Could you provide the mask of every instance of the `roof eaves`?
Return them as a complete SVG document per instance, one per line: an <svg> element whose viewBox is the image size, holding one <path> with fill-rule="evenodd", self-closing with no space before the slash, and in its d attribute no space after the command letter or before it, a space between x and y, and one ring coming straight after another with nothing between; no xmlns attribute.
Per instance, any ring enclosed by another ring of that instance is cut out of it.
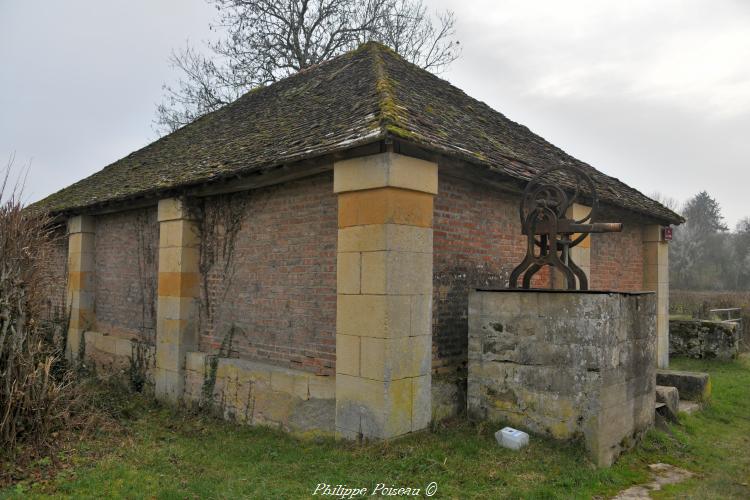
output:
<svg viewBox="0 0 750 500"><path fill-rule="evenodd" d="M419 137L413 134L412 138L405 138L397 134L393 134L389 131L393 139L406 142L423 149L438 153L447 157L463 161L479 167L484 168L499 175L508 176L506 173L499 171L498 167L491 164L470 151L450 148L424 141L419 140ZM624 209L656 221L663 223L678 225L685 222L683 218L666 207L660 204L666 211L671 212L673 217L658 214L648 210L635 208L626 201L620 202L613 200L602 200L602 202L619 208ZM516 176L510 176L520 182L527 182L531 177L524 180ZM520 161L512 158L507 161L517 163ZM642 193L626 185L625 186L633 190L645 197Z"/></svg>

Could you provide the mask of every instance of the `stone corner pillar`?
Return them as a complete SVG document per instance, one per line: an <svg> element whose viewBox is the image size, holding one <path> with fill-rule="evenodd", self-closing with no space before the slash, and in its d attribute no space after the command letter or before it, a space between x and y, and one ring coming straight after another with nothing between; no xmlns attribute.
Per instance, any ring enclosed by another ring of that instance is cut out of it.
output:
<svg viewBox="0 0 750 500"><path fill-rule="evenodd" d="M657 314L657 368L668 368L669 364L669 285L668 242L662 238L662 225L645 225L643 229L642 239L643 245L643 290L656 292Z"/></svg>
<svg viewBox="0 0 750 500"><path fill-rule="evenodd" d="M157 312L155 394L157 398L174 403L179 401L184 394L185 360L187 352L194 350L197 344L197 315L199 292L199 264L200 246L199 227L196 214L190 208L185 200L180 198L161 199L158 204L159 238L158 287Z"/></svg>
<svg viewBox="0 0 750 500"><path fill-rule="evenodd" d="M338 195L337 300L336 339L336 432L338 437L385 439L426 428L431 420L432 296L433 272L433 199L437 192L438 170L437 164L393 153L382 154L346 160L334 163L334 190Z"/></svg>
<svg viewBox="0 0 750 500"><path fill-rule="evenodd" d="M80 215L69 218L68 223L68 271L66 301L66 308L70 318L68 328L66 346L66 358L71 361L77 360L81 345L81 340L85 331L92 328L95 320L94 305L95 236L95 217L86 215Z"/></svg>

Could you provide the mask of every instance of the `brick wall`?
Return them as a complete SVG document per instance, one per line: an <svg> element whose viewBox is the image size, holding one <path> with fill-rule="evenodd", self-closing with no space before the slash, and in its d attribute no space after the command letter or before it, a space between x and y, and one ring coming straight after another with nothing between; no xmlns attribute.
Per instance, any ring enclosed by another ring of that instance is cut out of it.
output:
<svg viewBox="0 0 750 500"><path fill-rule="evenodd" d="M53 232L53 241L49 247L49 253L46 255L43 263L44 267L44 271L47 281L45 284L45 299L43 315L44 319L49 320L56 320L66 318L67 313L65 309L67 278L67 267L68 239L65 225L63 224Z"/></svg>
<svg viewBox="0 0 750 500"><path fill-rule="evenodd" d="M519 198L469 181L441 176L439 184L439 193L435 200L434 243L433 369L434 373L452 373L464 366L467 358L468 312L468 290L479 287L506 287L510 273L525 256L526 238L522 235L518 211ZM642 265L641 226L627 221L626 214L614 211L601 214L605 221L625 221L623 233L594 235L591 248L591 289L642 290ZM532 282L533 287L548 287L549 267Z"/></svg>
<svg viewBox="0 0 750 500"><path fill-rule="evenodd" d="M521 262L525 253L525 239L522 235L518 211L518 198L485 186L464 180L441 176L439 182L439 192L435 199L434 242L433 369L438 372L449 372L466 363L468 335L468 290L479 287L507 287L510 272ZM550 274L545 270L534 279L534 286L544 286Z"/></svg>
<svg viewBox="0 0 750 500"><path fill-rule="evenodd" d="M234 325L230 356L262 361L323 374L334 374L335 363L337 201L333 191L332 174L326 173L315 177L263 189L205 200L201 259L202 285L200 349L210 353L217 353Z"/></svg>
<svg viewBox="0 0 750 500"><path fill-rule="evenodd" d="M96 216L95 254L95 297L96 331L118 335L138 335L142 340L153 343L155 336L155 317L158 257L158 225L156 207Z"/></svg>
<svg viewBox="0 0 750 500"><path fill-rule="evenodd" d="M591 236L591 265L590 288L601 290L636 291L643 291L643 267L642 226L634 222L629 222L627 214L619 211L603 211L600 217L603 221L612 222L623 222L623 231L619 233L607 233L595 234Z"/></svg>

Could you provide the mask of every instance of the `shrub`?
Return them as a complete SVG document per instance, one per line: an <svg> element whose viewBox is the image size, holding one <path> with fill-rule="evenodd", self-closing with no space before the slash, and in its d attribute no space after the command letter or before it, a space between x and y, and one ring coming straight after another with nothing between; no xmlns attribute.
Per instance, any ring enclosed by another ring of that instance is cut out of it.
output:
<svg viewBox="0 0 750 500"><path fill-rule="evenodd" d="M70 410L74 400L71 375L64 364L65 322L42 320L48 281L43 263L54 243L55 226L47 216L24 208L20 199L21 187L9 184L10 166L0 181L0 450L9 451L20 441L30 442L38 446L47 443L52 433L65 424L70 417Z"/></svg>

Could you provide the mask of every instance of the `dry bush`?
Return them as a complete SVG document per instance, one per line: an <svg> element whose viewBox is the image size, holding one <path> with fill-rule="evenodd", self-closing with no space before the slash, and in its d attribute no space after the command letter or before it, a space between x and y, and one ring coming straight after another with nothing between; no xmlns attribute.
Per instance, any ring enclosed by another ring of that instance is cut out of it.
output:
<svg viewBox="0 0 750 500"><path fill-rule="evenodd" d="M9 183L11 168L10 163L0 182L0 450L11 454L19 442L30 443L37 447L42 447L49 442L51 434L68 423L75 400L71 374L64 365L63 357L65 322L42 321L44 304L49 277L43 263L52 249L55 227L47 215L24 209L21 199L22 183Z"/></svg>

